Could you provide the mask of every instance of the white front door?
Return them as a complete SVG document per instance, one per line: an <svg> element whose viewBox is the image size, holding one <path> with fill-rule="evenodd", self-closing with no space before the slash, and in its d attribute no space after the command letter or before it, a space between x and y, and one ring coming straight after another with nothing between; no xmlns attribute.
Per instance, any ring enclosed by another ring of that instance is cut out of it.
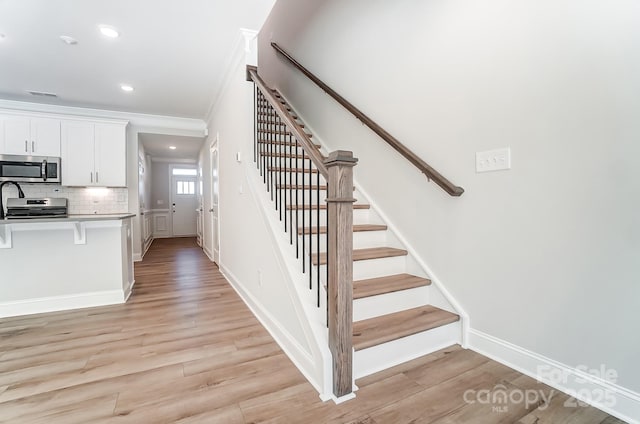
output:
<svg viewBox="0 0 640 424"><path fill-rule="evenodd" d="M172 219L172 234L174 237L187 236L196 236L197 199L196 192L196 182L197 178L194 176L172 175L172 203L171 207Z"/></svg>
<svg viewBox="0 0 640 424"><path fill-rule="evenodd" d="M211 192L212 206L210 210L212 225L213 258L215 263L219 264L219 205L219 179L218 148L217 137L215 141L212 145L210 153L211 165Z"/></svg>

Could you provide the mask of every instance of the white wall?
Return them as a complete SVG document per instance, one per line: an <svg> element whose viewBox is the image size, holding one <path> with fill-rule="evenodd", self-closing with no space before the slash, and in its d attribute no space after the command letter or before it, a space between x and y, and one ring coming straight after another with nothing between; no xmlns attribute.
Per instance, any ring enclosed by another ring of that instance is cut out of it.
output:
<svg viewBox="0 0 640 424"><path fill-rule="evenodd" d="M170 204L169 167L169 163L163 162L152 162L152 171L153 175L152 180L152 198L151 209L168 209Z"/></svg>
<svg viewBox="0 0 640 424"><path fill-rule="evenodd" d="M331 149L351 149L360 160L354 176L469 313L472 328L572 367L582 365L597 369L602 364L619 372L618 385L640 392L640 321L637 316L640 305L640 142L640 3L633 1L526 0L366 1L279 0L261 32L259 42L259 72L270 85L281 89L310 128ZM461 198L452 198L430 182L364 126L277 56L268 44L272 38L308 68L455 183L467 190ZM511 146L513 170L476 174L474 152Z"/></svg>
<svg viewBox="0 0 640 424"><path fill-rule="evenodd" d="M253 167L249 165L253 152L253 112L252 84L245 80L245 63L239 60L230 71L229 80L219 99L218 104L208 123L209 135L205 141L201 156L204 160L202 164L204 175L210 176L209 150L212 141L219 133L219 173L220 177L219 192L220 245L221 265L233 274L237 280L243 284L244 288L261 301L289 331L302 340L304 339L295 315L287 301L288 295L282 281L285 278L278 267L272 244L257 205L248 190L245 173ZM211 225L210 214L204 225L206 250L212 252ZM205 202L205 211L211 209L210 178L204 178ZM245 162L238 163L235 156L239 150L245 158ZM262 273L262 286L258 281L258 271Z"/></svg>

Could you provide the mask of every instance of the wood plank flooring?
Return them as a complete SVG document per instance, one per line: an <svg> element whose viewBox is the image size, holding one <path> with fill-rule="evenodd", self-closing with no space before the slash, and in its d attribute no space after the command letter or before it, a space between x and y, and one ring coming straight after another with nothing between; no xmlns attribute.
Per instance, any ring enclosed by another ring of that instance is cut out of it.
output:
<svg viewBox="0 0 640 424"><path fill-rule="evenodd" d="M498 383L513 390L536 389L551 393L550 388L471 351L453 347L359 380L357 398L339 405L320 401L317 393L279 348L192 239L161 239L155 241L142 263L136 264L136 287L128 304L4 319L0 319L0 422L5 423L230 423L358 423L362 424L411 423L579 423L608 424L621 422L592 407L566 408L567 396L556 392L548 405L504 404L501 410L494 410L492 405L464 402L466 390L493 389Z"/></svg>

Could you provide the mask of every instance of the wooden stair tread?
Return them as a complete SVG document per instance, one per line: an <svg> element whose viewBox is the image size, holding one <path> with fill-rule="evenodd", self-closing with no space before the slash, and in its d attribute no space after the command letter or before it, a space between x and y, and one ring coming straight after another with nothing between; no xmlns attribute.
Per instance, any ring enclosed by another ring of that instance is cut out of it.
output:
<svg viewBox="0 0 640 424"><path fill-rule="evenodd" d="M388 247L379 247L375 248L353 249L353 261L360 261L365 260L386 258L390 257L405 256L409 253L406 250ZM327 262L327 257L326 252L321 252L320 255L313 255L312 260L313 265L325 265Z"/></svg>
<svg viewBox="0 0 640 424"><path fill-rule="evenodd" d="M282 172L306 173L312 173L317 174L318 170L316 169L290 168L281 168ZM270 171L280 171L280 169L276 167L268 167L269 172Z"/></svg>
<svg viewBox="0 0 640 424"><path fill-rule="evenodd" d="M353 297L356 299L383 294L420 287L427 286L432 283L429 279L404 273L362 280L354 281L353 286Z"/></svg>
<svg viewBox="0 0 640 424"><path fill-rule="evenodd" d="M399 312L359 321L353 323L353 346L356 351L415 334L432 329L458 321L459 315L429 305L421 307L414 308Z"/></svg>
<svg viewBox="0 0 640 424"><path fill-rule="evenodd" d="M303 159L303 158L307 159L310 157L306 155L294 154L292 154L275 152L263 151L259 151L260 156L273 157L289 158L296 159Z"/></svg>
<svg viewBox="0 0 640 424"><path fill-rule="evenodd" d="M258 109L266 109L270 111L275 111L273 107L267 102L266 103L260 104L258 105ZM288 106L285 106L286 110L290 112L293 110Z"/></svg>
<svg viewBox="0 0 640 424"><path fill-rule="evenodd" d="M259 141L258 139L258 144L264 144L266 145L271 144L289 146L300 148L302 148L302 146L298 143L294 143L286 141L282 141L268 140L260 139ZM317 148L320 149L322 146L319 144L314 144L316 143L312 144Z"/></svg>
<svg viewBox="0 0 640 424"><path fill-rule="evenodd" d="M276 184L276 188L280 189L280 188L284 189L301 190L308 190L310 189L308 184L306 185L292 185L286 184L284 185ZM311 189L315 190L318 189L322 191L327 190L327 186L322 184L318 186L315 184L311 184Z"/></svg>
<svg viewBox="0 0 640 424"><path fill-rule="evenodd" d="M275 125L280 126L285 126L286 128L287 124L286 123L281 121L277 122L272 121L268 120L260 120L260 119L256 121L261 124ZM297 123L298 126L304 128L305 125L300 123Z"/></svg>
<svg viewBox="0 0 640 424"><path fill-rule="evenodd" d="M258 129L258 133L265 134L270 134L289 135L294 135L293 133L286 131L281 131L262 129ZM308 133L306 133L306 136L310 138L314 136L313 135Z"/></svg>
<svg viewBox="0 0 640 424"><path fill-rule="evenodd" d="M353 225L353 232L379 231L383 231L387 230L387 225L367 224L359 224L357 225ZM319 233L317 227L305 228L298 228L298 234L308 234L310 233L315 234ZM320 234L326 234L327 226L320 226Z"/></svg>
<svg viewBox="0 0 640 424"><path fill-rule="evenodd" d="M258 111L258 116L266 116L268 117L279 116L277 113L274 109L270 109L266 111ZM294 119L298 119L298 116L292 113L287 114L292 117Z"/></svg>
<svg viewBox="0 0 640 424"><path fill-rule="evenodd" d="M312 205L305 204L303 208L303 205L299 204L300 205L287 205L286 209L289 210L289 209L298 210L309 210L310 208L314 210L318 208L316 204ZM370 209L370 205L366 204L353 204L353 209ZM326 207L327 208L325 204L318 205L320 210L326 210Z"/></svg>
<svg viewBox="0 0 640 424"><path fill-rule="evenodd" d="M276 188L280 189L280 188L284 189L301 190L315 190L326 191L327 189L327 185L321 185L317 186L315 183L310 186L309 184L303 185L294 185L296 184L290 185L289 184L283 185L278 184L277 183ZM355 187L353 189L355 192ZM280 170L275 170L278 171Z"/></svg>

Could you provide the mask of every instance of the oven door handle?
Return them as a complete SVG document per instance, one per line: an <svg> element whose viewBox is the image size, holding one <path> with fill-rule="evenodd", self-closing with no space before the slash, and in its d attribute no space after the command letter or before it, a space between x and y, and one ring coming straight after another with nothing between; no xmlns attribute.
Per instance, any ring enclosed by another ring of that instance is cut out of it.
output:
<svg viewBox="0 0 640 424"><path fill-rule="evenodd" d="M45 181L46 183L47 177L47 160L43 160L42 162L41 169L41 176L44 182Z"/></svg>

